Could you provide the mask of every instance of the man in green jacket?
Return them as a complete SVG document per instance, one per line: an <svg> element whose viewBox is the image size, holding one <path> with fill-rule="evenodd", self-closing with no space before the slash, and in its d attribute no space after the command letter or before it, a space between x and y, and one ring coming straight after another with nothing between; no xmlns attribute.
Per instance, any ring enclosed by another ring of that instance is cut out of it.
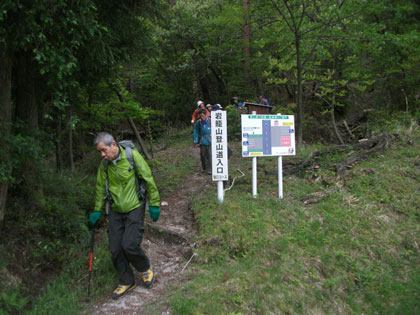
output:
<svg viewBox="0 0 420 315"><path fill-rule="evenodd" d="M109 221L108 234L112 261L117 271L120 285L113 291L112 298L117 299L136 287L135 278L130 264L134 266L136 270L142 273L142 280L145 286L149 287L153 284L155 277L149 259L140 246L143 237L144 229L145 206L143 201L138 200L135 173L144 180L149 200L149 213L154 223L158 220L160 213L160 197L148 164L136 150L132 150L133 159L135 170L133 170L123 147L118 145L112 136L104 131L96 136L94 143L103 160L107 161L107 172L104 168L104 163L101 163L98 169L96 185L96 195L94 211L89 215L89 225L94 226L101 217L106 200L106 180L108 176L108 189L113 200L112 207L109 214Z"/></svg>

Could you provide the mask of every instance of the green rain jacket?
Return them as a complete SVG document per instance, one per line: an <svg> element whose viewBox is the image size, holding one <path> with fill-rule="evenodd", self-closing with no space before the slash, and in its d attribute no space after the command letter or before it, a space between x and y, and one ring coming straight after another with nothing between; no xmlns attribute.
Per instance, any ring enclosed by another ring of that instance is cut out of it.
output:
<svg viewBox="0 0 420 315"><path fill-rule="evenodd" d="M123 147L119 146L120 152L119 156L116 160L108 162L109 190L113 199L112 210L119 213L127 213L141 205L136 192L135 171L131 167ZM138 151L132 150L134 165L140 178L144 179L149 200L149 206L160 206L160 197L150 169L147 163ZM106 175L102 161L98 169L96 185L96 194L94 211L103 211L105 203L106 190L105 186L107 173Z"/></svg>

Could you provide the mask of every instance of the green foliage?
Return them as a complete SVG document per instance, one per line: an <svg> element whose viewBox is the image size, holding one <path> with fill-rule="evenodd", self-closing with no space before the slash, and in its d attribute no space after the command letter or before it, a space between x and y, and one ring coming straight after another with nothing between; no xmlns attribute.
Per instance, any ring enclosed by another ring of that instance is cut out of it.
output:
<svg viewBox="0 0 420 315"><path fill-rule="evenodd" d="M30 312L32 314L54 314L52 313L69 314L67 315L78 313L83 309L83 305L78 301L82 298L80 290L69 289L69 284L75 280L68 277L69 276L65 276L60 279L56 280L47 286L45 290L45 293L40 296L36 301Z"/></svg>
<svg viewBox="0 0 420 315"><path fill-rule="evenodd" d="M119 121L126 119L130 117L134 119L139 119L143 120L146 119L151 111L150 109L142 107L140 103L131 100L126 102L122 103L117 100L112 101L110 100L106 103L92 104L90 108L90 112L94 117L96 121L102 125L118 124Z"/></svg>
<svg viewBox="0 0 420 315"><path fill-rule="evenodd" d="M0 291L0 313L1 315L22 313L29 301L29 298L22 296L20 290L18 286L12 286L14 287L9 287Z"/></svg>
<svg viewBox="0 0 420 315"><path fill-rule="evenodd" d="M380 110L369 113L368 118L368 124L364 126L366 135L368 136L382 132L382 131L390 133L394 132L400 135L408 135L417 130L419 125L416 121L416 117L411 115L407 112L397 112L391 113L385 110Z"/></svg>
<svg viewBox="0 0 420 315"><path fill-rule="evenodd" d="M73 177L68 174L56 174L52 169L45 172L38 173L37 182L31 187L34 192L35 200L28 204L26 196L17 194L7 209L3 230L1 232L1 237L6 247L4 251L8 256L8 263L22 265L16 270L21 270L25 273L19 276L26 281L19 286L19 290L11 292L1 289L3 303L15 309L20 312L30 304L36 296L32 291L37 290L44 284L39 280L32 282L32 278L42 279L42 273L47 272L60 273L63 267L68 265L76 256L81 254L80 248L84 246L88 247L87 222L86 214L92 207L93 186L80 182L87 177L77 176ZM9 255L16 251L26 252L24 261L12 261L18 258ZM94 181L94 175L89 178ZM68 288L66 292L60 292L68 294ZM63 304L63 309L67 306Z"/></svg>
<svg viewBox="0 0 420 315"><path fill-rule="evenodd" d="M274 108L273 107L272 113L278 113L292 115L295 113L296 108L296 104L294 103L289 103L285 105L279 105Z"/></svg>
<svg viewBox="0 0 420 315"><path fill-rule="evenodd" d="M241 139L242 135L241 126L241 114L244 114L240 110L236 109L234 105L230 105L226 107L227 116L228 132L228 137L229 141L234 141L240 139Z"/></svg>
<svg viewBox="0 0 420 315"><path fill-rule="evenodd" d="M149 108L149 116L146 118L140 119L139 122L140 126L144 129L146 134L148 135L145 137L151 141L161 136L166 132L168 127L166 123L165 124L166 118L164 111L158 110L150 110Z"/></svg>
<svg viewBox="0 0 420 315"><path fill-rule="evenodd" d="M78 185L76 181L65 175L57 175L47 172L38 184L42 184L42 194L37 194L36 199L36 203L29 206L16 201L14 212L8 215L8 219L19 223L19 232L23 235L32 235L24 240L25 246L31 247L31 251L27 254L27 261L31 269L35 270L40 267L45 268L50 265L54 265L54 268L60 268L61 264L65 263L69 257L72 247L80 242L80 235L86 231L86 213L91 207L92 202L91 197L93 192L92 187L85 185Z"/></svg>
<svg viewBox="0 0 420 315"><path fill-rule="evenodd" d="M28 162L32 163L33 166L38 165L38 168L42 160L47 154L51 153L50 150L51 146L50 143L45 135L38 134L29 136L24 136L25 132L12 135L14 134L9 134L4 140L4 144L8 149L8 151L2 150L0 153L0 157L4 162L0 164L0 183L7 181L11 186L20 184L23 180L19 174L20 169L23 163ZM6 158L5 154L9 154L10 158ZM17 129L20 124L16 124Z"/></svg>
<svg viewBox="0 0 420 315"><path fill-rule="evenodd" d="M48 283L42 293L33 300L30 314L47 314L56 313L58 309L60 314L74 314L83 310L87 306L82 301L86 297L87 291L87 282L89 255L89 243L90 233L87 232L80 235L82 243L71 250L72 254L63 268L59 276ZM95 303L99 297L109 294L115 287L118 281L115 276L115 270L110 259L108 241L106 229L101 229L97 230L92 269L93 275L91 282L91 304Z"/></svg>

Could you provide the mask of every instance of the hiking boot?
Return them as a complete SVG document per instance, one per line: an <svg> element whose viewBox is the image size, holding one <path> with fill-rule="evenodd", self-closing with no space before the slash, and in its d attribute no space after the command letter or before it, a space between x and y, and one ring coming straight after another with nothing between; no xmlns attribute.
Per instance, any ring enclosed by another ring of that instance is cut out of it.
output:
<svg viewBox="0 0 420 315"><path fill-rule="evenodd" d="M150 288L154 282L155 278L155 275L151 268L148 269L148 270L142 273L142 278L144 285L148 288Z"/></svg>
<svg viewBox="0 0 420 315"><path fill-rule="evenodd" d="M136 287L136 285L135 283L131 285L122 285L120 284L114 291L112 295L112 299L116 300L117 299L118 299L128 292Z"/></svg>

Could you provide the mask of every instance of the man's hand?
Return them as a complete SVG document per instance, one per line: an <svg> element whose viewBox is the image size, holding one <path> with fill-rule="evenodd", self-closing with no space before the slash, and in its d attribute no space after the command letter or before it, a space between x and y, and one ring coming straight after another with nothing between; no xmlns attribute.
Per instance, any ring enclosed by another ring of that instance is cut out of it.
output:
<svg viewBox="0 0 420 315"><path fill-rule="evenodd" d="M102 215L102 212L98 211L96 211L92 212L89 216L89 218L88 223L90 227L93 227L95 225Z"/></svg>
<svg viewBox="0 0 420 315"><path fill-rule="evenodd" d="M191 124L194 124L195 121L193 120L191 120Z"/></svg>
<svg viewBox="0 0 420 315"><path fill-rule="evenodd" d="M199 144L198 143L194 143L194 147L197 148L199 147Z"/></svg>
<svg viewBox="0 0 420 315"><path fill-rule="evenodd" d="M160 208L155 206L149 206L149 213L152 220L154 222L158 221L160 214Z"/></svg>

